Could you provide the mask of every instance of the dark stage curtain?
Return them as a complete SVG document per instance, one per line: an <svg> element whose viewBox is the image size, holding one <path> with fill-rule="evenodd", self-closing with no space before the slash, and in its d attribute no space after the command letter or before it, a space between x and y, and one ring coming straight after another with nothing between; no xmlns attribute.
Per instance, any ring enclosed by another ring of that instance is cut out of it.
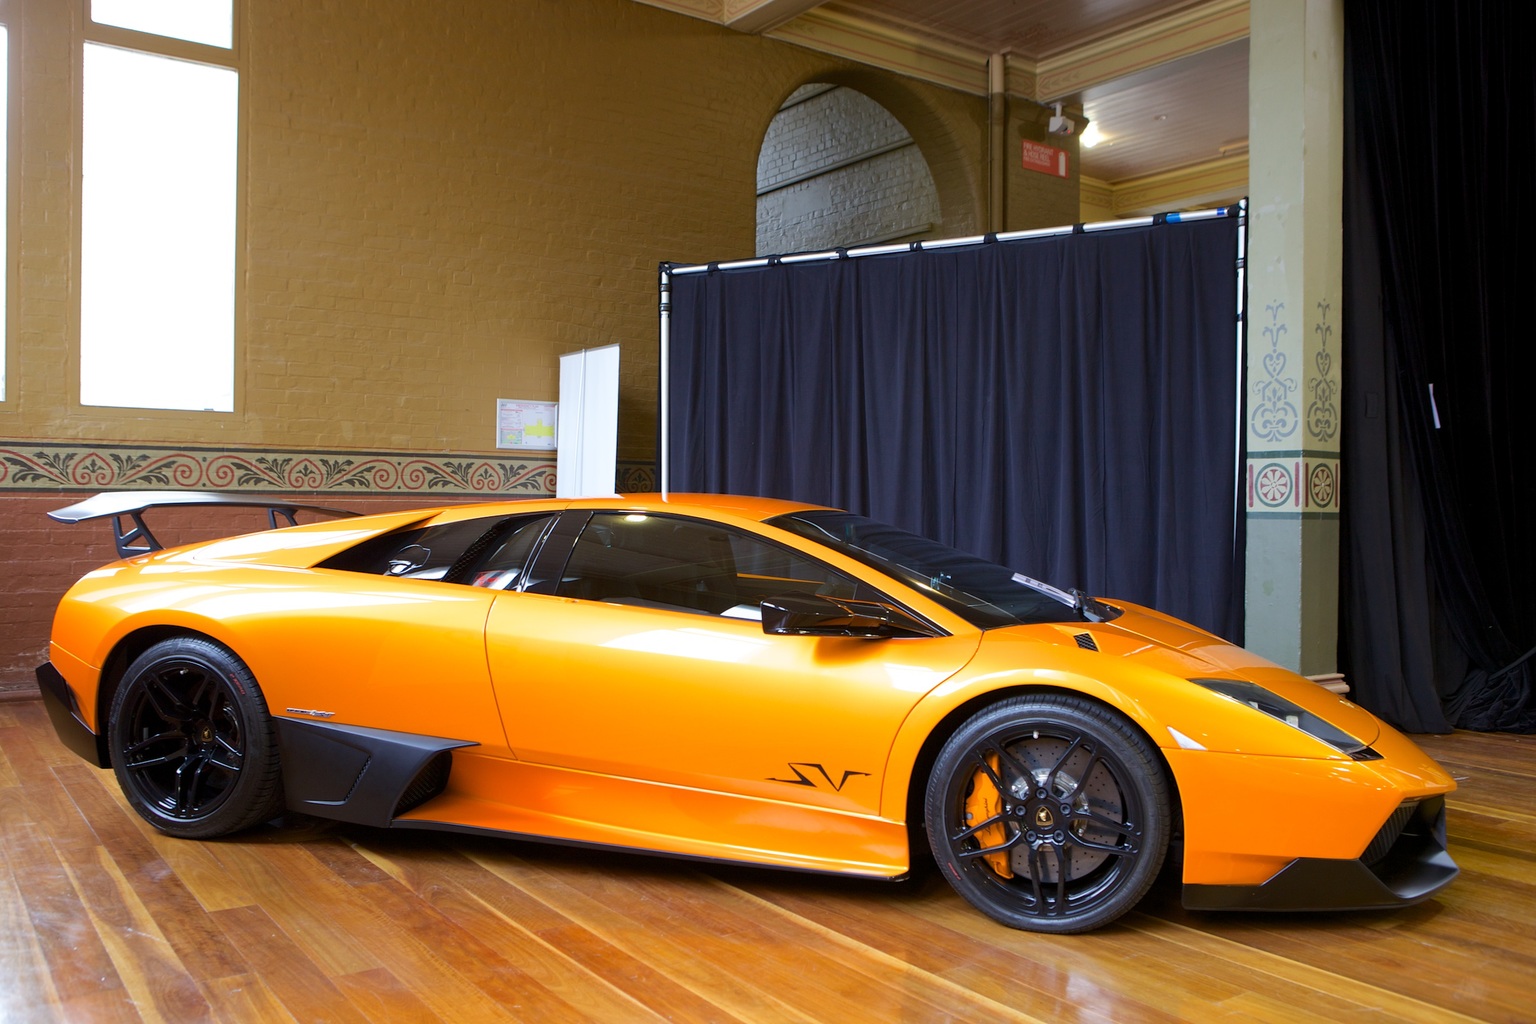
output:
<svg viewBox="0 0 1536 1024"><path fill-rule="evenodd" d="M1530 245L1536 214L1530 169L1536 159L1536 79L1529 43L1529 5L1512 0L1448 3L1441 0L1362 1L1346 4L1346 92L1345 365L1344 582L1340 659L1363 704L1409 730L1443 731L1448 725L1483 730L1536 731L1532 686L1536 657L1536 530L1536 463L1521 424L1531 409L1532 356L1527 312L1536 266Z"/></svg>
<svg viewBox="0 0 1536 1024"><path fill-rule="evenodd" d="M1236 516L1238 475L1237 219L1220 219L1108 232L673 276L670 367L672 488L778 496L848 508L977 553L1057 584L1152 605L1239 641L1242 633L1242 519Z"/></svg>

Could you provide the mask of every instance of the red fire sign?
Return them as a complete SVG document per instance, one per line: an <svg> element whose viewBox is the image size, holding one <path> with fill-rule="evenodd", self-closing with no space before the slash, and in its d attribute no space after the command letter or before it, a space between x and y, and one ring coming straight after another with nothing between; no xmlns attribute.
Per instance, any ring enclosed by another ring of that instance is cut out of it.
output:
<svg viewBox="0 0 1536 1024"><path fill-rule="evenodd" d="M1024 169L1052 175L1061 178L1069 178L1069 154L1064 150L1029 140L1022 140L1022 165Z"/></svg>

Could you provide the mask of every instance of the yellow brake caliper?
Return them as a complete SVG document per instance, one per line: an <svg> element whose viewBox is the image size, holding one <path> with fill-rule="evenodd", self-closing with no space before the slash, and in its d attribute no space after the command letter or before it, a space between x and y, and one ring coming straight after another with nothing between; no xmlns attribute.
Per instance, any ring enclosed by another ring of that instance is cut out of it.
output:
<svg viewBox="0 0 1536 1024"><path fill-rule="evenodd" d="M970 823L987 820L1002 814L1002 796L989 774L979 769L974 773L970 794L966 797L965 808L966 821ZM981 848L999 846L1007 840L1007 831L1002 822L998 821L977 831L974 835ZM999 850L992 853L983 854L983 858L999 877L1010 878L1015 877L1009 862L1008 850ZM986 759L994 774L999 773L999 759L996 753Z"/></svg>

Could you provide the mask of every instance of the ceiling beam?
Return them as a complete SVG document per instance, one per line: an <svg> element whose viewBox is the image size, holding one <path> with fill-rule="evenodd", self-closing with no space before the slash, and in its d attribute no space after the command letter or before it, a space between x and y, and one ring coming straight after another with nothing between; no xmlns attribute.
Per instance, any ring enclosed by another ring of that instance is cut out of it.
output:
<svg viewBox="0 0 1536 1024"><path fill-rule="evenodd" d="M855 8L822 7L823 0L637 0L644 3L798 45L977 95L987 95L987 52L927 37L918 31L860 17ZM1173 13L1034 62L1010 53L1006 65L1006 87L1009 94L1040 103L1056 101L1095 86L1151 71L1177 60L1247 37L1249 0L1204 0Z"/></svg>
<svg viewBox="0 0 1536 1024"><path fill-rule="evenodd" d="M1007 91L1012 95L1042 103L1059 100L1094 86L1148 71L1247 37L1249 0L1206 0L1176 12L1034 62L1015 54L1007 55ZM859 17L853 8L813 9L767 33L775 38L978 95L987 93L986 52L940 41L913 31Z"/></svg>
<svg viewBox="0 0 1536 1024"><path fill-rule="evenodd" d="M634 0L640 3L719 24L724 24L724 0Z"/></svg>
<svg viewBox="0 0 1536 1024"><path fill-rule="evenodd" d="M821 5L826 0L724 0L723 22L728 27L742 32L758 34L771 30Z"/></svg>
<svg viewBox="0 0 1536 1024"><path fill-rule="evenodd" d="M1111 183L1093 181L1091 187L1108 193L1115 216L1120 217L1144 215L1175 209L1190 209L1235 202L1249 193L1249 160L1245 155L1224 157L1197 165ZM1089 179L1084 178L1084 190L1090 189Z"/></svg>
<svg viewBox="0 0 1536 1024"><path fill-rule="evenodd" d="M977 95L986 95L988 88L986 54L883 23L872 22L844 9L814 9L767 33L771 38Z"/></svg>

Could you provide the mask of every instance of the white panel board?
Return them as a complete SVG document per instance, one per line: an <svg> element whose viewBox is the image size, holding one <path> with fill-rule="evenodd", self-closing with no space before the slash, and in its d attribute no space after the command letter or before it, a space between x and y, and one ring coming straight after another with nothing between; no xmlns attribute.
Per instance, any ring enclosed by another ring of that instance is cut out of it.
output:
<svg viewBox="0 0 1536 1024"><path fill-rule="evenodd" d="M561 359L556 489L558 497L612 496L615 492L619 367L619 345L612 345L563 355Z"/></svg>

